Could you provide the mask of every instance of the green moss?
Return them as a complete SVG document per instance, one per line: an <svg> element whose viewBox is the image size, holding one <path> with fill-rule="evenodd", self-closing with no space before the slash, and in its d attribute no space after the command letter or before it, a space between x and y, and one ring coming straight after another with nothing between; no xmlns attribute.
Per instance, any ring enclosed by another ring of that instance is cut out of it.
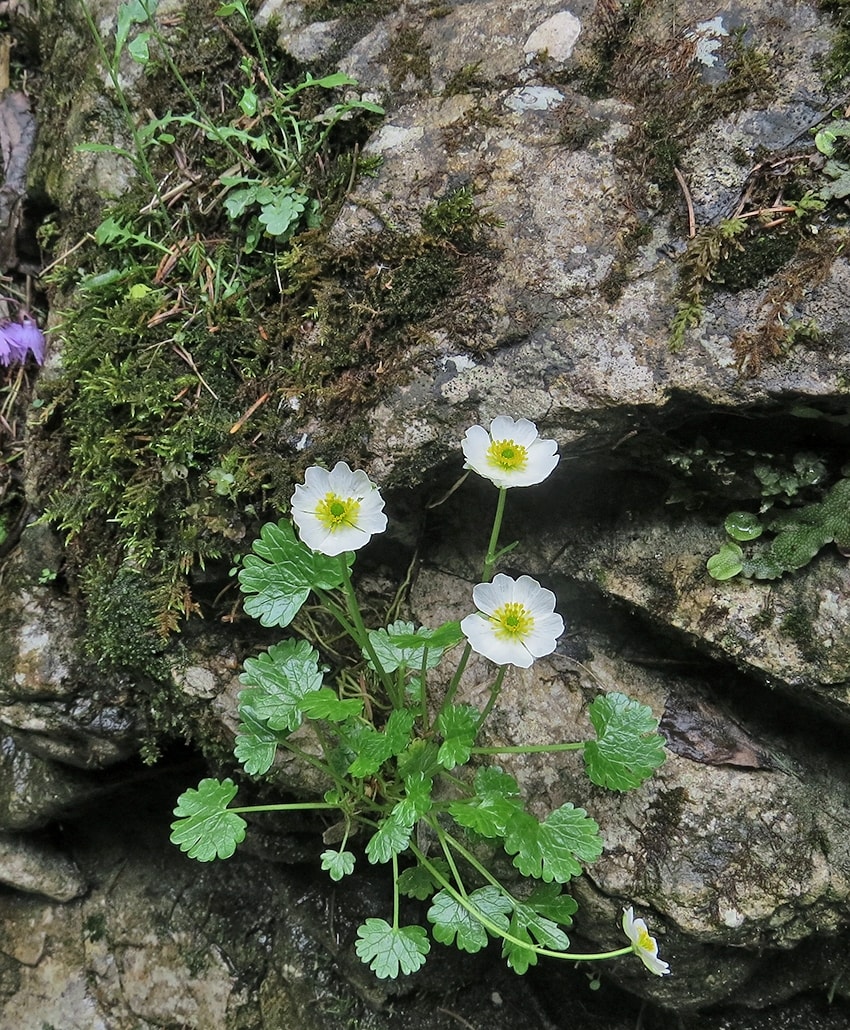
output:
<svg viewBox="0 0 850 1030"><path fill-rule="evenodd" d="M125 671L161 678L168 673L163 660L164 642L155 629L155 611L143 575L130 567L125 566L117 570L104 558L98 557L87 565L81 578L86 600L85 635L82 642L84 655L106 672Z"/></svg>
<svg viewBox="0 0 850 1030"><path fill-rule="evenodd" d="M835 33L829 53L824 62L823 73L825 85L832 88L838 86L850 76L850 0L820 0L818 7L831 16L835 26Z"/></svg>
<svg viewBox="0 0 850 1030"><path fill-rule="evenodd" d="M644 0L626 0L621 4L598 5L589 20L588 33L590 44L585 54L580 57L579 87L586 96L596 99L610 96L615 91L619 65L624 47L637 26L644 7Z"/></svg>
<svg viewBox="0 0 850 1030"><path fill-rule="evenodd" d="M749 522L754 528L741 535L730 529L737 540L748 541L760 537L763 529L772 537L765 545L760 541L755 545L747 556L738 544L727 540L718 554L709 559L708 570L716 579L728 579L740 573L746 577L758 579L775 579L804 567L828 544L834 543L842 553L850 551L850 479L844 478L837 481L821 499L775 513L772 518L762 520L750 515Z"/></svg>
<svg viewBox="0 0 850 1030"><path fill-rule="evenodd" d="M799 649L802 656L809 660L813 659L817 651L817 635L812 624L812 616L804 603L797 603L784 614L779 625L780 632L794 642Z"/></svg>
<svg viewBox="0 0 850 1030"><path fill-rule="evenodd" d="M85 918L83 926L84 932L88 941L95 942L102 940L106 934L106 919L104 913L92 913Z"/></svg>
<svg viewBox="0 0 850 1030"><path fill-rule="evenodd" d="M468 186L461 186L451 191L441 198L428 206L421 215L421 225L424 233L438 240L443 240L466 251L474 249L480 242L488 227L500 224L498 220L476 206L472 189Z"/></svg>
<svg viewBox="0 0 850 1030"><path fill-rule="evenodd" d="M422 29L405 24L392 36L391 41L383 55L388 67L389 82L392 89L398 89L410 75L426 84L430 81L430 63L429 46L424 43Z"/></svg>
<svg viewBox="0 0 850 1030"><path fill-rule="evenodd" d="M447 97L469 93L487 84L487 80L479 73L483 61L478 61L463 66L450 77L444 88L443 95Z"/></svg>
<svg viewBox="0 0 850 1030"><path fill-rule="evenodd" d="M734 292L754 286L780 269L796 254L800 243L800 234L793 225L790 230L775 232L754 232L738 239L741 249L729 249L721 256L712 273L712 280L717 287Z"/></svg>

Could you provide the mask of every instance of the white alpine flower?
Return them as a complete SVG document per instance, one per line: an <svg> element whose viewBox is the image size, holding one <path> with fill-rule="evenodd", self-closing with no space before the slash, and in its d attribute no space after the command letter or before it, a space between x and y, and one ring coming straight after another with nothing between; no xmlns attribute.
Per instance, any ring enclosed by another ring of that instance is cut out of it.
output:
<svg viewBox="0 0 850 1030"><path fill-rule="evenodd" d="M669 965L658 958L658 948L656 940L649 933L645 921L635 917L631 906L624 910L622 924L624 932L631 942L633 950L647 968L653 973L659 976L669 974Z"/></svg>
<svg viewBox="0 0 850 1030"><path fill-rule="evenodd" d="M516 421L508 416L499 416L491 421L489 432L479 425L474 426L466 431L462 444L462 449L466 460L464 466L491 480L499 488L530 486L540 483L548 477L559 461L556 441L539 439L536 425L523 417Z"/></svg>
<svg viewBox="0 0 850 1030"><path fill-rule="evenodd" d="M556 599L554 594L525 574L516 580L501 573L495 576L492 582L477 584L473 590L473 599L479 611L468 616L461 621L461 628L473 650L499 665L509 664L525 668L530 667L534 659L554 652L557 637L565 630L563 620L554 610Z"/></svg>
<svg viewBox="0 0 850 1030"><path fill-rule="evenodd" d="M333 556L363 547L375 533L384 532L388 519L383 513L384 502L377 488L362 470L352 471L347 463L339 461L331 471L315 466L306 469L304 485L297 485L291 500L292 516L303 542L314 551Z"/></svg>

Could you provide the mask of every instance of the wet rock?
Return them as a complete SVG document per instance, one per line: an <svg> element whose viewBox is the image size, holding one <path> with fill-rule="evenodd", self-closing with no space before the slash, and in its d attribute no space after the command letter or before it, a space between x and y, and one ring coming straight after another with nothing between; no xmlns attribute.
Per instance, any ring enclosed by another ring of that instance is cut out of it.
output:
<svg viewBox="0 0 850 1030"><path fill-rule="evenodd" d="M725 537L720 526L692 517L656 517L650 518L633 517L596 536L591 546L566 544L556 567L598 587L605 595L628 604L664 628L681 632L683 642L759 676L770 686L781 690L795 703L810 703L846 721L850 718L850 700L847 689L850 660L850 635L844 602L850 591L850 566L831 547L806 568L775 581L732 580L719 583L706 573L705 562Z"/></svg>
<svg viewBox="0 0 850 1030"><path fill-rule="evenodd" d="M548 5L464 5L424 25L423 38L429 46L431 93L396 93L387 104L387 117L365 150L383 158L378 176L362 183L340 216L332 237L340 241L385 228L375 211L402 231L416 231L423 208L461 186L472 188L479 209L503 223L487 236L495 273L468 298L468 323L433 321L432 347L412 356L418 371L371 415L370 447L381 479L396 469L421 476L434 449L452 450L470 416L485 419L506 410L543 421L563 445L610 446L644 420L684 397L728 410L779 403L789 396L839 400L847 376L846 263L824 256L825 270L804 294L789 301L795 319L815 319L824 339L820 348L794 347L779 361L765 363L757 379L741 377L731 341L753 327L754 312L764 310L772 279L735 292L709 291L701 324L689 333L685 352L676 355L668 349L679 271L661 248L684 249L687 238L653 202L650 182L638 223L641 237L623 275L620 242L629 225L630 172L622 155L644 116L623 95L590 101L575 84L552 85L523 49L539 28L568 13L584 25L591 13ZM782 55L777 90L758 94L763 106L715 119L682 155L699 225L710 224L746 193L756 158L747 163L740 151L762 146L781 155L794 143L801 155L814 152L808 128L833 104L820 81L818 62L830 35L829 26L807 9L778 20L754 1L743 11L720 16L720 28L731 37L744 20L750 29L744 44ZM366 81L381 61L385 40L363 38L342 65ZM572 118L596 125L590 141L574 149L563 144ZM474 66L476 87L458 95L439 95L454 74ZM562 60L577 69L590 51L593 32L581 30L575 51ZM680 23L685 34L704 37L702 11L692 10ZM451 357L467 347L473 362L452 372ZM689 58L699 68L715 52L702 50ZM613 274L621 277L620 292L608 290Z"/></svg>
<svg viewBox="0 0 850 1030"><path fill-rule="evenodd" d="M40 828L61 817L99 793L103 787L87 775L36 755L22 746L15 734L0 735L0 828L17 830Z"/></svg>
<svg viewBox="0 0 850 1030"><path fill-rule="evenodd" d="M459 473L458 442L468 424L505 412L533 418L561 443L564 467L606 466L593 483L594 504L576 514L570 498L536 503L524 519L540 536L509 559L524 571L555 577L575 611L565 653L511 680L489 729L491 742L518 742L584 734L587 702L600 690L626 690L662 716L672 752L662 772L632 796L612 796L588 786L577 759L511 761L540 814L569 797L584 803L605 828L606 853L575 886L582 903L581 933L603 948L619 944L618 915L625 902L647 914L677 975L657 982L637 967L613 973L632 990L683 1011L734 997L759 1006L839 973L848 897L846 767L831 724L818 723L788 699L807 696L832 713L846 713L846 566L832 553L807 572L773 585L708 582L703 569L714 527L707 513L664 513L664 441L644 452L620 449L645 433L667 434L698 411L724 419L786 413L801 398L825 415L842 417L850 368L846 306L849 266L823 249L817 275L779 308L782 318L817 321L821 343L793 342L752 377L731 344L760 317L785 273L774 269L737 290L707 290L701 324L690 327L680 354L668 347L688 235L685 193L662 203L663 183L623 156L650 119L613 68L596 91L587 82L621 28L610 5L482 2L441 6L415 2L362 23L310 22L305 4L263 4L263 14L280 13L284 48L305 60L346 48L338 66L386 97L387 117L365 150L383 160L377 176L357 183L330 237L336 244L386 231L418 233L426 206L466 186L491 224L475 284L453 313L437 312L403 362L411 376L370 411L363 445L379 480L434 484ZM47 933L55 909L3 895L16 988L5 1017L20 1027L32 1011L56 1025L136 1030L175 1019L200 1027L335 1026L332 1006L386 1005L390 994L371 982L351 954L353 927L320 892L270 882L270 860L304 853L260 841L254 856L201 872L171 850L81 831L74 843L95 890L63 911L62 940ZM835 103L817 75L832 30L820 13L748 1L709 18L698 3L679 4L671 36L665 5L644 12L630 51L661 79L686 67L713 90L730 81L732 32L745 24L774 57L780 86L709 119L677 158L700 226L736 208L762 159L760 150L812 152L808 128ZM5 721L0 827L41 827L93 796L93 779L66 767L109 765L135 745L123 694L80 690L74 664L74 607L32 569L11 589L0 636L0 721ZM53 104L68 134L54 146L55 122L42 129L31 180L64 213L97 212L104 197L125 193L130 169L122 158L73 151L96 127L101 143L125 140L111 102L67 78L83 36L71 22L46 81L73 105ZM229 649L197 643L175 680L178 714L198 740L232 743L239 682ZM459 530L452 547L433 536L413 604L426 625L469 611L469 542ZM630 463L659 490L635 515L619 495ZM31 455L27 498L38 506L52 456ZM516 1025L515 1012L496 1014L482 996L458 1018ZM482 699L486 669L473 662L463 680L464 697ZM808 243L831 239L836 255L847 229L815 223ZM320 789L292 764L277 772L292 790ZM621 604L641 629L637 639L613 615ZM779 721L771 721L773 682L785 690ZM355 994L336 992L338 966L355 982ZM321 443L322 425L313 422L294 438ZM363 1016L375 1027L398 1025L391 1016ZM186 783L159 800L160 817ZM820 426L817 441L840 447Z"/></svg>
<svg viewBox="0 0 850 1030"><path fill-rule="evenodd" d="M651 707L670 737L665 765L637 791L621 794L594 787L585 776L581 757L499 756L498 763L516 776L535 813L542 817L568 800L584 807L600 826L605 844L603 855L572 888L581 904L576 930L602 948L617 948L619 919L624 905L635 903L659 932L660 950L676 971L675 977L648 979L628 964L620 964L608 974L639 992L680 1010L704 1007L747 994L749 982L763 984L759 998L779 998L822 981L826 967L838 973L843 948L828 939L845 928L850 886L848 780L842 745L824 746L818 726L793 709L770 712L743 682L728 683L721 703L712 677L694 674L685 663L673 662L626 622L618 624L585 594L564 586L568 619L567 654L581 654L581 660L557 654L527 670L511 669L486 732L488 747L581 740L593 735L586 707L599 692L619 691ZM412 599L418 618L427 626L469 613L471 584L435 569L421 571ZM459 697L482 707L493 675L492 665L476 658L463 674ZM785 953L796 972L793 988L762 980ZM528 565L524 570L541 576L543 569Z"/></svg>
<svg viewBox="0 0 850 1030"><path fill-rule="evenodd" d="M41 785L24 790L33 808L35 825L40 825L46 811L55 811L57 798L62 808L80 789L84 796L89 790L70 771L68 789L59 789L62 764L84 769L100 768L117 763L135 753L138 746L138 720L129 703L126 685L109 676L104 684L84 666L81 641L85 629L77 606L56 584L62 558L58 540L46 526L30 526L25 529L16 550L4 561L4 579L7 589L0 600L0 730L12 736L18 787L23 786L24 766ZM46 798L46 810L35 797L43 795L46 782L56 791L56 799ZM10 825L19 825L16 815Z"/></svg>
<svg viewBox="0 0 850 1030"><path fill-rule="evenodd" d="M78 868L62 853L36 840L17 834L0 833L0 881L17 890L44 896L60 902L67 902L86 893L87 885Z"/></svg>
<svg viewBox="0 0 850 1030"><path fill-rule="evenodd" d="M24 532L19 546L4 562L5 589L0 600L0 702L15 698L41 699L65 697L75 689L71 665L79 626L73 604L49 586L56 576L61 560L61 549L55 536L45 527L29 526Z"/></svg>

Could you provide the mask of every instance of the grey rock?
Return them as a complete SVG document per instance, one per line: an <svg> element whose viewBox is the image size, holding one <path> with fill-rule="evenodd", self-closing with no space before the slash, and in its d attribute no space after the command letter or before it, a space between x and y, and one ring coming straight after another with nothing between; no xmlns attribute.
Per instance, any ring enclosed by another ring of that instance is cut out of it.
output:
<svg viewBox="0 0 850 1030"><path fill-rule="evenodd" d="M61 902L67 902L84 894L88 885L79 870L63 853L40 842L17 834L0 833L0 881L14 889L43 896Z"/></svg>
<svg viewBox="0 0 850 1030"><path fill-rule="evenodd" d="M736 997L781 955L801 943L798 959L815 947L818 961L798 962L793 990L820 982L827 968L839 973L842 949L825 940L843 928L850 889L850 854L846 831L849 817L847 769L840 746L824 747L815 728L798 721L794 738L749 695L750 705L735 704L733 692L720 701L713 683L666 659L643 634L606 619L601 625L586 592L567 592L574 620L568 624L569 650L582 660L557 653L526 670L511 669L485 733L488 747L582 740L592 736L586 706L601 692L618 691L650 706L668 737L668 755L663 767L638 790L622 794L596 787L587 779L580 756L499 756L495 761L516 776L532 810L541 818L568 800L583 807L599 824L605 844L602 857L588 867L585 878L569 887L581 902L576 929L603 949L618 948L617 926L624 906L635 904L658 932L661 954L676 970L675 978L650 978L627 962L608 972L627 986L677 1009L700 1008ZM411 598L419 621L430 626L469 614L472 584L434 568L421 571ZM474 657L462 677L459 699L483 707L494 675L492 665ZM774 981L770 997L787 996ZM542 570L526 564L523 569L539 576Z"/></svg>
<svg viewBox="0 0 850 1030"><path fill-rule="evenodd" d="M16 736L8 734L0 737L0 829L22 830L40 828L65 815L84 802L96 796L103 789L85 774L65 767L49 759L40 757L23 747Z"/></svg>

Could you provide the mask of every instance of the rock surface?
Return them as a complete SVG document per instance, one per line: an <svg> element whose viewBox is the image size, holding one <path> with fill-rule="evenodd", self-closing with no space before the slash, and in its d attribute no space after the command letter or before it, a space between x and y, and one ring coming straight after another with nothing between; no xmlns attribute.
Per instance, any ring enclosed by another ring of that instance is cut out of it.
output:
<svg viewBox="0 0 850 1030"><path fill-rule="evenodd" d="M677 974L661 981L619 968L611 974L630 990L681 1013L728 1000L760 1007L826 981L850 993L844 968L850 895L846 746L850 675L847 560L831 545L805 569L774 581L712 580L704 564L722 541L725 514L765 500L751 472L754 462L815 450L834 481L846 459L850 339L846 212L835 207L805 222L793 257L702 290L700 318L691 319L678 352L668 346L695 234L732 215L768 209L789 222L786 189L795 167L817 168L811 132L840 100L818 71L836 30L814 7L749 0L709 13L697 3L651 5L639 13L610 4L476 1L441 5L416 1L365 16L312 22L308 3L263 3L260 20L277 17L281 46L300 62L333 61L384 103L388 116L364 149L381 167L356 185L331 232L332 243L419 231L426 207L466 187L486 222L472 280L424 325L416 348L398 360L410 373L367 414L363 445L371 472L405 516L397 537L426 544L411 604L425 625L467 613L480 541L471 534L493 497L471 483L421 522L399 490L412 483L418 504L439 500L460 473L459 441L466 426L505 412L534 419L561 446L562 467L546 492L519 498L504 532L522 539L509 564L552 583L568 618L569 632L558 655L507 682L504 708L488 729L495 744L582 734L587 705L599 690L624 690L661 717L671 756L657 777L625 798L589 787L575 759L514 762L513 768L540 812L577 797L605 829L606 851L577 886L585 938L612 947L618 911L629 902L648 915ZM90 838L81 822L56 846L17 832L3 835L5 883L28 894L3 893L2 1029L44 1025L135 1030L176 1022L203 1030L294 1025L392 1027L391 996L366 979L352 954L354 915L334 918L334 897L268 873L271 858L301 861L303 850L257 828L254 857L202 873L146 837L144 847L101 822ZM58 582L62 552L46 530L31 528L4 562L0 646L0 827L11 832L54 827L115 787L104 773L138 751L148 714L130 704L125 677L79 665L80 612ZM126 161L74 151L94 116L108 137L120 120L103 97L83 92L68 100L67 137L38 143L32 178L61 212L89 212L128 184ZM210 753L232 742L239 656L257 641L233 642L225 625L222 644L194 636L169 685ZM531 1010L540 991L499 982L431 1013L430 1029L484 1020L495 1030ZM42 41L54 75L84 35L71 22ZM27 497L38 507L50 457L31 453ZM791 324L808 328L770 352L755 345ZM467 699L480 697L484 669L473 662L462 684ZM326 427L312 423L286 432L319 447ZM437 960L426 990L457 972ZM571 979L548 1011L560 1014ZM97 11L109 24L116 5L104 3ZM297 789L297 772L284 768L284 783Z"/></svg>

